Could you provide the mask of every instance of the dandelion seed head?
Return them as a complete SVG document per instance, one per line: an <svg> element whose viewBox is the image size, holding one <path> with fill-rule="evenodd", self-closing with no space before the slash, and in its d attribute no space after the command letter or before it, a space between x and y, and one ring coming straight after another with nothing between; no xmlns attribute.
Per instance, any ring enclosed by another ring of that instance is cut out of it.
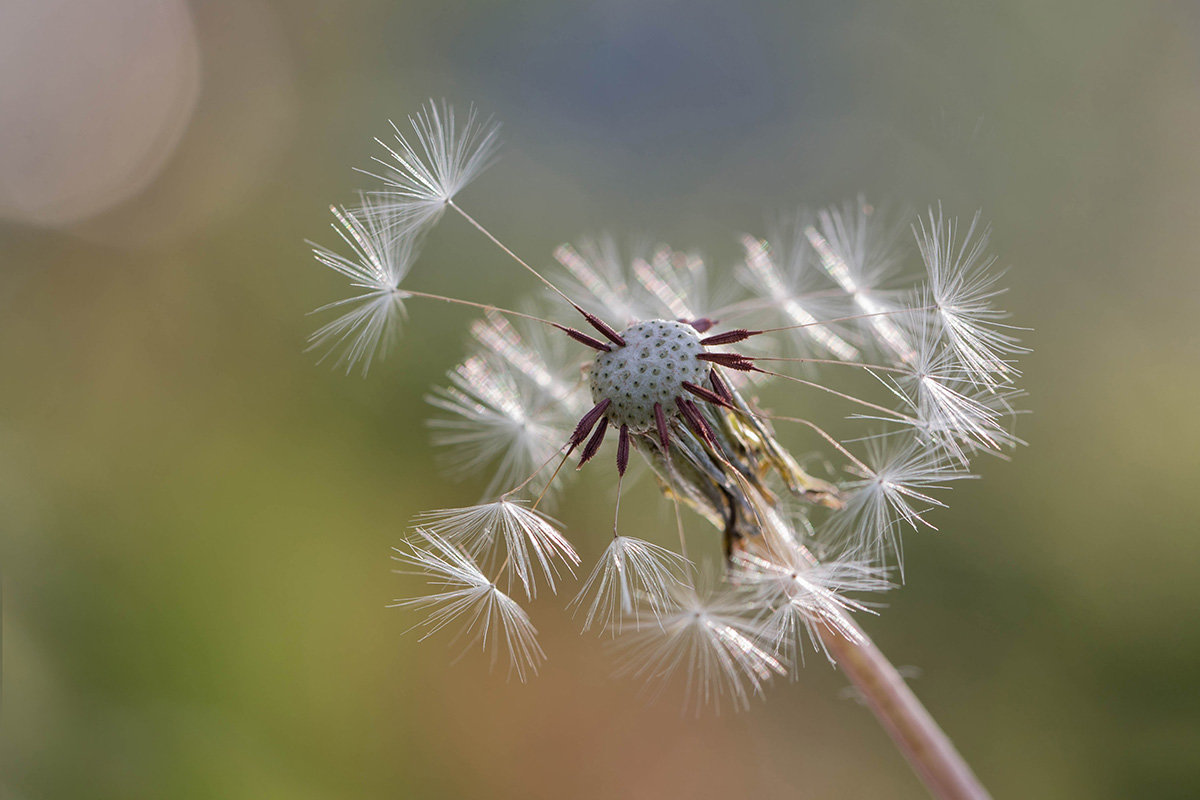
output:
<svg viewBox="0 0 1200 800"><path fill-rule="evenodd" d="M597 402L609 399L608 416L616 425L627 425L632 432L644 432L656 427L655 408L656 403L672 417L676 414L675 398L687 395L684 384L702 385L706 380L710 365L698 358L705 350L694 328L684 323L660 319L633 324L620 333L626 344L597 355L592 366L590 379L593 399Z"/></svg>

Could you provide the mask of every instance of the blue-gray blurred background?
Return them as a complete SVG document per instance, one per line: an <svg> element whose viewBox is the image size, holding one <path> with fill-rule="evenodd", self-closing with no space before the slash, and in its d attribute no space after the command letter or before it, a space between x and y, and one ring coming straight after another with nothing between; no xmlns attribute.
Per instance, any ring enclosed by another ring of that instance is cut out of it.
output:
<svg viewBox="0 0 1200 800"><path fill-rule="evenodd" d="M597 640L579 638L561 598L541 597L532 610L551 660L533 683L508 683L475 654L454 665L443 639L417 645L407 615L384 605L406 589L387 558L413 511L473 501L480 488L439 478L424 426L424 392L463 354L469 313L414 305L404 344L365 380L333 373L303 352L311 308L343 295L346 287L312 262L303 240L331 241L327 204L352 201L380 134L430 96L475 104L504 121L503 158L460 199L518 252L543 265L558 242L601 231L702 249L720 266L737 257L736 233L761 231L772 213L856 196L918 209L940 200L955 215L984 210L1012 290L1004 299L1036 350L1022 361L1030 394L1018 432L1031 443L1010 463L986 459L982 479L957 488L936 532L907 539L907 583L865 627L898 664L913 667L914 687L998 797L1194 797L1200 794L1200 446L1200 243L1200 9L1195 4L1043 0L1007 3L355 2L260 0L7 0L0 8L0 534L4 597L1 783L6 798L551 798L922 797L922 789L877 725L820 658L743 714L684 719L673 701L646 706ZM508 304L536 288L459 220L447 219L431 238L410 285ZM581 483L557 509L589 563L603 546L613 487L605 468ZM628 518L657 524L661 502L648 484L629 493Z"/></svg>

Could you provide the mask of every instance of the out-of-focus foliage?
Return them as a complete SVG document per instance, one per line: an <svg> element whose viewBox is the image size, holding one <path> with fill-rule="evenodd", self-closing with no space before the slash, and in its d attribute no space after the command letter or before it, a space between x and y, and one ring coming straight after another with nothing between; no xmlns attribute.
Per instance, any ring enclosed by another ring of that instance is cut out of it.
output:
<svg viewBox="0 0 1200 800"><path fill-rule="evenodd" d="M906 586L866 628L896 662L919 668L913 685L998 797L1191 797L1200 791L1200 707L1193 681L1200 656L1200 519L1195 315L1200 294L1200 15L1181 4L1049 2L967 7L931 2L811 4L482 3L334 4L218 0L86 53L58 47L50 67L8 59L0 76L0 112L26 134L0 137L25 181L45 171L44 196L72 201L61 215L0 195L0 557L4 595L0 790L15 798L738 797L749 795L921 797L921 789L870 716L841 692L842 678L818 660L745 714L691 721L670 698L648 707L629 682L610 681L611 655L542 597L531 608L551 661L530 685L508 684L475 654L450 667L445 651L402 634L413 620L384 605L401 592L387 556L414 511L474 500L433 471L422 396L463 353L466 313L414 304L404 343L363 380L312 365L305 312L332 296L335 278L312 262L303 239L330 241L327 204L352 203L379 134L429 96L476 103L505 121L502 159L463 194L473 213L535 263L547 263L557 243L602 230L704 250L715 264L738 257L737 231L760 232L772 212L866 195L965 216L982 207L1013 291L1005 298L1035 351L1021 362L1031 394L1018 433L1032 444L1012 461L979 464L984 479L958 486L938 531L906 539ZM530 290L465 224L447 218L412 273L430 290L504 301ZM132 58L118 74L142 101L120 92L66 92L129 48L185 55L197 47L199 74L178 58L179 88L158 73L154 107ZM609 484L585 475L557 506L588 563L608 544ZM102 31L66 0L51 26L23 0L0 12L5 39L50 49L70 27ZM141 122L165 125L158 150L113 150L114 133ZM33 91L61 92L62 118L17 113ZM653 519L660 504L648 482L623 500L623 513ZM99 165L77 194L62 164ZM115 31L140 2L109 2ZM182 115L174 91L195 92L194 107ZM82 197L98 215L79 221Z"/></svg>

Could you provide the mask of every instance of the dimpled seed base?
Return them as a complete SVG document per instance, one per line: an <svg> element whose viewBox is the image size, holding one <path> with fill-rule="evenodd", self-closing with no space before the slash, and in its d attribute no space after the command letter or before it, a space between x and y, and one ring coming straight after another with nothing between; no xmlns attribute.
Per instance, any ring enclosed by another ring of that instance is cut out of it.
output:
<svg viewBox="0 0 1200 800"><path fill-rule="evenodd" d="M654 405L659 402L668 418L678 415L675 398L689 396L682 385L684 381L703 386L710 366L696 357L705 351L696 331L688 324L665 320L653 320L633 324L620 333L626 345L598 355L592 365L590 382L594 402L611 401L606 416L615 425L627 424L632 432L643 433L656 427Z"/></svg>

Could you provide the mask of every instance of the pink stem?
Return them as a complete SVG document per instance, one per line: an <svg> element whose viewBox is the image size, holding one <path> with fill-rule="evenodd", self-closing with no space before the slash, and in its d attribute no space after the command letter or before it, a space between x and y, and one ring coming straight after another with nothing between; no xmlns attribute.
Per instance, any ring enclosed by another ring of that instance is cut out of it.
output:
<svg viewBox="0 0 1200 800"><path fill-rule="evenodd" d="M840 668L860 692L875 715L933 796L942 800L987 800L990 796L948 738L887 659L859 627L846 616L838 624L856 632L860 640L855 642L833 629L821 626L819 632L825 647Z"/></svg>

